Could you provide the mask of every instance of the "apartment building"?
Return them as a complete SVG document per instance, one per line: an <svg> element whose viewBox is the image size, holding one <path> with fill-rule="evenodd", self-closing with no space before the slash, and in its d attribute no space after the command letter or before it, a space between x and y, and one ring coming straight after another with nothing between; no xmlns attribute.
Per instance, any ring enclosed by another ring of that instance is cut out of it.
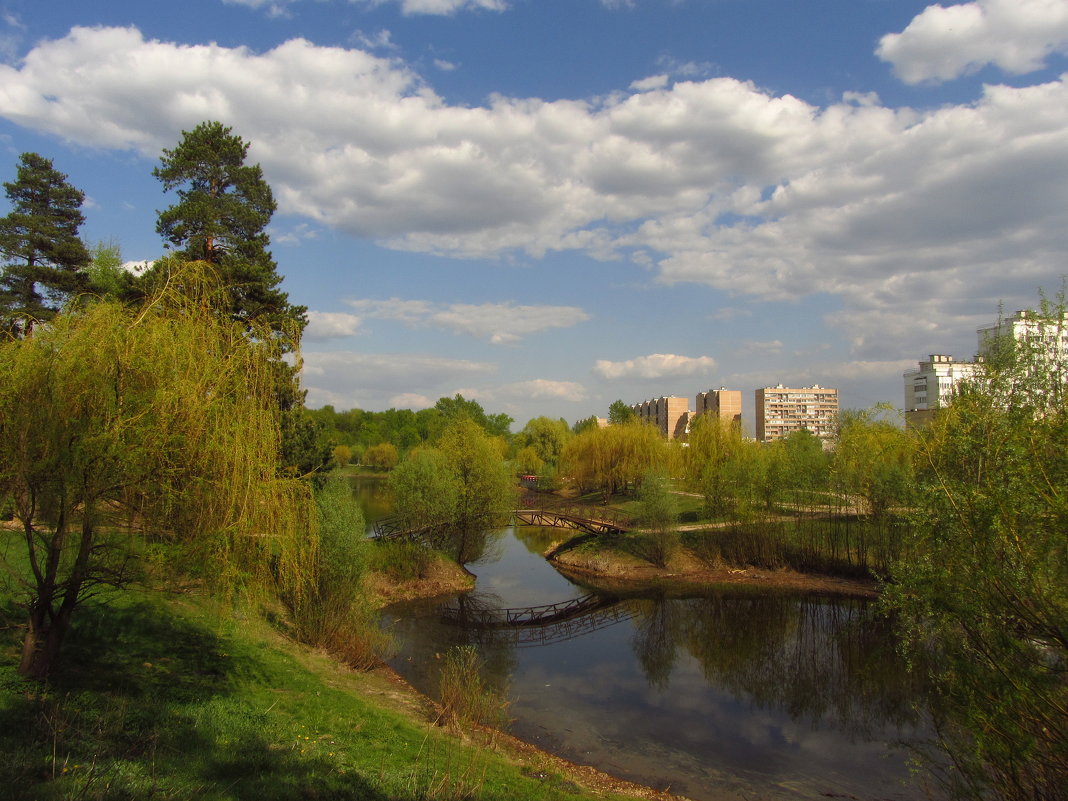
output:
<svg viewBox="0 0 1068 801"><path fill-rule="evenodd" d="M636 404L631 407L642 421L655 425L663 437L671 440L680 437L686 433L690 415L688 404L688 399L675 396L666 396Z"/></svg>
<svg viewBox="0 0 1068 801"><path fill-rule="evenodd" d="M919 362L917 368L906 371L903 375L904 381L905 425L909 428L924 424L932 418L936 410L947 406L958 382L973 375L977 366L977 362L967 362L955 361L951 355L931 354L927 360Z"/></svg>
<svg viewBox="0 0 1068 801"><path fill-rule="evenodd" d="M949 405L958 382L975 374L980 362L961 362L948 355L932 354L927 361L920 361L917 368L903 373L906 428L929 422L938 409ZM1018 342L1030 344L1049 359L1057 359L1063 364L1068 358L1068 313L1058 322L1026 310L1022 310L991 325L977 330L978 359L990 358L997 342L1010 338Z"/></svg>
<svg viewBox="0 0 1068 801"><path fill-rule="evenodd" d="M815 383L812 387L788 388L780 384L774 387L755 389L756 439L762 442L768 442L783 438L791 433L804 429L827 441L833 436L839 406L837 389L822 387Z"/></svg>
<svg viewBox="0 0 1068 801"><path fill-rule="evenodd" d="M977 330L978 346L978 354L985 358L990 356L995 343L1002 338L1011 337L1017 341L1033 345L1050 359L1058 359L1063 362L1068 356L1068 311L1059 322L1022 309L1012 316L991 325Z"/></svg>
<svg viewBox="0 0 1068 801"><path fill-rule="evenodd" d="M696 394L694 415L698 416L702 414L709 413L722 419L741 424L742 408L742 393L738 390L729 390L722 387L716 391L712 389Z"/></svg>

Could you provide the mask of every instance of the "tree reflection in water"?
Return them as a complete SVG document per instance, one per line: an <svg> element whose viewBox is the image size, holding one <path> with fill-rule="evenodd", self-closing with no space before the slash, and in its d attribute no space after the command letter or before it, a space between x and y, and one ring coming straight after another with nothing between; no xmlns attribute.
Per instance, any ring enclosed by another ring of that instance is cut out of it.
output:
<svg viewBox="0 0 1068 801"><path fill-rule="evenodd" d="M629 601L637 610L631 647L651 687L666 689L680 648L696 659L707 681L748 699L759 709L785 709L794 720L829 721L857 736L887 725L915 725L918 721L915 702L926 694L921 681L895 653L888 624L871 614L868 601L861 599L746 593L731 591L684 599L663 597Z"/></svg>

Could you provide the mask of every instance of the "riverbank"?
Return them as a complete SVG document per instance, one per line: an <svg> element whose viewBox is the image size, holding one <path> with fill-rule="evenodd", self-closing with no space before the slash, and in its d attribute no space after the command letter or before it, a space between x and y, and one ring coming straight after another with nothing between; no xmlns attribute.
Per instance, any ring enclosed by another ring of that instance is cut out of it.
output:
<svg viewBox="0 0 1068 801"><path fill-rule="evenodd" d="M221 610L209 596L193 592L166 594L130 591L106 606L85 607L66 647L61 668L45 686L16 676L19 611L9 591L0 596L5 645L0 656L0 751L0 781L14 801L73 798L201 798L213 801L287 801L294 798L329 798L344 801L427 801L461 798L553 801L638 798L667 800L672 797L548 755L503 734L486 729L437 725L441 710L387 668L356 673L326 654L293 642L257 610Z"/></svg>
<svg viewBox="0 0 1068 801"><path fill-rule="evenodd" d="M588 586L608 592L630 592L646 589L676 591L697 590L722 585L751 585L767 588L868 598L879 596L878 583L872 580L801 572L787 568L770 569L741 566L710 565L684 546L678 547L663 567L605 542L591 539L574 548L549 549L546 553L549 560L558 571Z"/></svg>

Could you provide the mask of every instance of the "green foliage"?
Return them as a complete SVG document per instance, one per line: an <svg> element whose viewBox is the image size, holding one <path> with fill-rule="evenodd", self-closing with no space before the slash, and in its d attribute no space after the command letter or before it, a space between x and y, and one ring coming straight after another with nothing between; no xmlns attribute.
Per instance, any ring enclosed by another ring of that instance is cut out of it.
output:
<svg viewBox="0 0 1068 801"><path fill-rule="evenodd" d="M66 175L54 169L52 162L35 153L23 153L18 164L16 181L4 183L5 193L12 206L12 211L0 221L0 254L3 258L3 271L0 275L0 324L10 335L28 334L35 322L51 319L69 298L88 287L87 269L91 257L77 233L84 220L81 208L85 194L69 184Z"/></svg>
<svg viewBox="0 0 1068 801"><path fill-rule="evenodd" d="M609 409L608 422L612 425L621 425L636 422L638 419L637 413L621 399L615 401L610 404Z"/></svg>
<svg viewBox="0 0 1068 801"><path fill-rule="evenodd" d="M178 203L159 213L157 232L178 249L178 254L186 261L204 260L218 269L227 288L228 298L227 311L234 319L247 324L255 320L277 332L300 330L307 324L305 307L291 305L285 292L279 289L281 281L268 248L269 238L265 230L276 208L271 189L264 179L259 165L245 165L249 144L219 122L202 122L191 131L183 131L182 141L172 150L164 150L159 165L153 173L162 183L165 191L177 191Z"/></svg>
<svg viewBox="0 0 1068 801"><path fill-rule="evenodd" d="M151 596L86 607L69 640L71 657L44 686L16 678L11 647L0 652L0 783L10 801L60 801L64 799L210 799L214 801L288 801L311 798L375 801L424 798L422 788L434 787L441 797L557 801L595 798L526 777L513 759L464 740L383 704L381 698L394 696L397 689L374 676L340 669L336 661L293 645L251 614L239 624L222 622L196 593L167 602ZM461 796L457 765L478 764L478 783L474 794ZM8 631L17 623L5 613L12 599L0 596L0 624Z"/></svg>
<svg viewBox="0 0 1068 801"><path fill-rule="evenodd" d="M706 512L714 519L735 511L738 500L736 492L729 479L728 465L737 458L745 446L742 437L740 426L714 415L704 414L697 417L692 424L684 459L684 472L689 488L704 495Z"/></svg>
<svg viewBox="0 0 1068 801"><path fill-rule="evenodd" d="M353 454L352 449L346 445L336 445L332 451L333 464L337 467L342 468L346 466L351 462Z"/></svg>
<svg viewBox="0 0 1068 801"><path fill-rule="evenodd" d="M530 448L542 464L557 465L564 447L571 436L571 431L565 420L561 419L555 420L543 416L531 419L524 428L515 438L515 444L518 449ZM538 472L541 468L540 463L528 472Z"/></svg>
<svg viewBox="0 0 1068 801"><path fill-rule="evenodd" d="M464 399L462 395L458 394L451 398L443 397L438 400L434 408L440 413L443 424L442 431L462 419L467 419L475 423L484 431L487 436L509 438L512 418L503 413L487 415L482 407L477 401Z"/></svg>
<svg viewBox="0 0 1068 801"><path fill-rule="evenodd" d="M328 466L331 458L331 451L322 441L320 424L309 414L300 401L294 399L289 403L282 404L280 423L281 438L280 447L280 466L283 474L293 477L311 477ZM278 387L287 390L297 382L286 363L277 363L275 371L276 379L276 399L278 395Z"/></svg>
<svg viewBox="0 0 1068 801"><path fill-rule="evenodd" d="M573 434L580 434L599 426L598 420L596 416L592 416L581 420L576 421L571 430Z"/></svg>
<svg viewBox="0 0 1068 801"><path fill-rule="evenodd" d="M507 724L506 710L509 704L500 692L487 683L481 676L482 661L476 647L471 644L451 647L443 656L439 678L439 699L444 720L453 723L478 724L501 727Z"/></svg>
<svg viewBox="0 0 1068 801"><path fill-rule="evenodd" d="M422 446L435 444L447 426L456 419L465 418L473 420L490 436L509 439L512 419L504 414L487 415L479 403L457 396L453 398L441 398L435 407L414 411L406 409L389 409L380 413L355 409L339 412L329 405L309 412L322 427L321 440L329 445L342 444L365 450L381 443L389 443L401 454Z"/></svg>
<svg viewBox="0 0 1068 801"><path fill-rule="evenodd" d="M860 512L869 515L878 520L887 515L895 506L903 507L908 504L912 479L911 442L905 431L889 417L894 411L883 406L863 411L843 411L839 416L832 471L836 483L841 492L855 499Z"/></svg>
<svg viewBox="0 0 1068 801"><path fill-rule="evenodd" d="M398 512L412 528L435 526L441 530L440 546L460 564L476 560L484 548L486 531L499 526L506 514L514 508L516 490L513 477L501 454L497 440L491 438L471 419L462 416L444 431L435 449L418 449L390 475L390 483Z"/></svg>
<svg viewBox="0 0 1068 801"><path fill-rule="evenodd" d="M125 298L132 294L135 280L133 275L123 267L123 261L120 246L113 242L98 242L89 249L91 260L86 270L90 292L101 296L115 298Z"/></svg>
<svg viewBox="0 0 1068 801"><path fill-rule="evenodd" d="M582 491L598 490L606 504L614 493L637 488L643 475L665 464L668 456L667 447L654 427L637 422L592 429L572 438L565 446L561 458L564 470Z"/></svg>
<svg viewBox="0 0 1068 801"><path fill-rule="evenodd" d="M282 583L297 586L304 580L297 556L312 525L305 486L277 478L279 425L271 364L281 345L275 337L249 337L213 312L218 284L194 264L175 271L175 280L140 310L104 300L58 316L31 338L0 343L0 494L12 497L27 549L29 573L23 573L30 615L22 671L42 677L52 669L76 606L102 585L122 585L130 579L139 551L137 537L166 543L175 559L210 570L219 588L267 576L268 558L275 558Z"/></svg>
<svg viewBox="0 0 1068 801"><path fill-rule="evenodd" d="M939 734L951 761L931 761L955 794L966 798L1068 798L1068 549L1064 543L1068 524L1068 417L1065 382L1066 354L1047 350L1050 341L1002 343L973 379L959 385L951 406L941 410L917 437L918 510L909 542L911 556L896 563L884 606L895 614L910 655L928 661L941 698ZM1046 333L1064 334L1064 303L1042 309Z"/></svg>
<svg viewBox="0 0 1068 801"><path fill-rule="evenodd" d="M390 473L389 482L397 508L409 527L418 528L454 520L457 514L460 492L459 477L454 474L444 454L435 449L419 449Z"/></svg>
<svg viewBox="0 0 1068 801"><path fill-rule="evenodd" d="M454 479L459 489L456 508L451 524L456 537L456 560L462 564L477 558L483 544L481 540L489 529L499 526L503 518L515 507L516 489L513 476L503 458L498 444L492 439L473 421L461 418L446 429L438 442L438 449L443 456L447 471Z"/></svg>
<svg viewBox="0 0 1068 801"><path fill-rule="evenodd" d="M392 443L384 442L372 446L367 448L364 453L363 460L364 464L375 469L386 470L392 469L397 465L399 457L397 449Z"/></svg>
<svg viewBox="0 0 1068 801"><path fill-rule="evenodd" d="M669 481L666 475L657 471L650 471L644 476L638 491L639 511L639 521L651 530L651 560L659 566L665 567L678 545L678 539L675 529L678 518L678 505L676 496L672 493Z"/></svg>
<svg viewBox="0 0 1068 801"><path fill-rule="evenodd" d="M303 567L308 573L308 579L284 595L293 616L297 636L304 642L327 649L353 667L368 668L377 663L385 649L385 642L363 593L362 582L366 567L366 555L370 545L365 536L365 523L361 509L347 480L338 473L330 473L315 494L319 538L304 556Z"/></svg>

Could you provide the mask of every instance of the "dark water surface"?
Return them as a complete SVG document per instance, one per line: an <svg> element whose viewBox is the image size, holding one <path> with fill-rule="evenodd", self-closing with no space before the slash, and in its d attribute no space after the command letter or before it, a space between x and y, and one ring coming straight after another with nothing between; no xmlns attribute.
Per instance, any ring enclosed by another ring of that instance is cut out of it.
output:
<svg viewBox="0 0 1068 801"><path fill-rule="evenodd" d="M489 610L567 602L590 593L553 570L540 555L552 540L551 530L517 526L493 535L484 559L467 567L478 576L476 590L464 597L394 606L383 620L398 641L393 667L421 690L434 695L440 654L453 645L476 644L486 662L486 678L507 691L513 734L546 750L619 776L700 799L925 799L919 786L909 781L905 752L895 745L914 736L922 721L914 708L923 692L896 657L888 630L868 615L867 601L724 586L684 597L647 595L627 598L539 626L487 628L454 624L461 608L475 621L498 620Z"/></svg>

